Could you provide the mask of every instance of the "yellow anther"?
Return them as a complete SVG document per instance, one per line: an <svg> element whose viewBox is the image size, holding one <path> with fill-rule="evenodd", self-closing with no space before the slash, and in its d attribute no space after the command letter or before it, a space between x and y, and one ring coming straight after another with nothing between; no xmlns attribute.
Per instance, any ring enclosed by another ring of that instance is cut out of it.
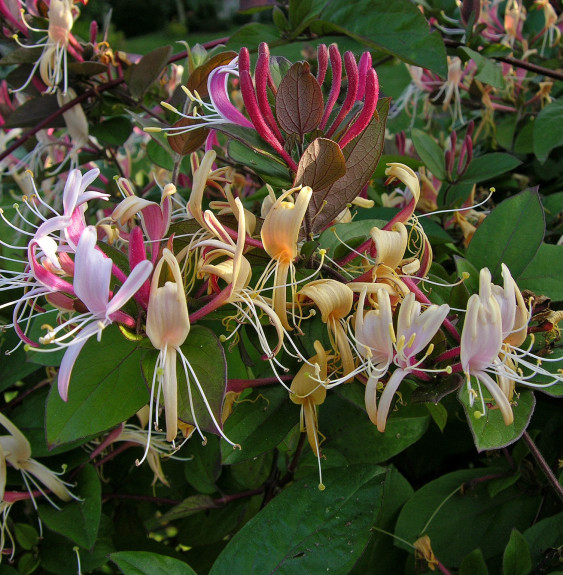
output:
<svg viewBox="0 0 563 575"><path fill-rule="evenodd" d="M412 347L416 339L416 332L414 332L409 339L406 347ZM403 337L402 335L401 337ZM430 351L429 353L431 353Z"/></svg>
<svg viewBox="0 0 563 575"><path fill-rule="evenodd" d="M396 344L397 350L397 352L400 353L403 349L405 346L405 336L403 335L402 334Z"/></svg>
<svg viewBox="0 0 563 575"><path fill-rule="evenodd" d="M318 487L319 491L324 491L326 487L325 486L323 483L319 483Z"/></svg>
<svg viewBox="0 0 563 575"><path fill-rule="evenodd" d="M462 281L464 281L470 278L470 273L466 271L462 273Z"/></svg>
<svg viewBox="0 0 563 575"><path fill-rule="evenodd" d="M430 344L427 350L426 355L429 356L433 353L434 349L434 344Z"/></svg>
<svg viewBox="0 0 563 575"><path fill-rule="evenodd" d="M445 369L445 371L447 374L451 374L453 371L451 366L447 366Z"/></svg>
<svg viewBox="0 0 563 575"><path fill-rule="evenodd" d="M157 133L162 132L162 128L156 127L149 127L151 126L143 128L145 129L143 130L148 133Z"/></svg>
<svg viewBox="0 0 563 575"><path fill-rule="evenodd" d="M397 340L396 339L395 333L394 330L392 323L390 323L388 327L389 329L389 333L392 343L395 344Z"/></svg>
<svg viewBox="0 0 563 575"><path fill-rule="evenodd" d="M160 104L162 107L177 114L179 114L178 110L175 107L168 103L164 101L161 101Z"/></svg>
<svg viewBox="0 0 563 575"><path fill-rule="evenodd" d="M479 419L485 415L485 414L479 411L475 411L473 414L473 416L475 419Z"/></svg>

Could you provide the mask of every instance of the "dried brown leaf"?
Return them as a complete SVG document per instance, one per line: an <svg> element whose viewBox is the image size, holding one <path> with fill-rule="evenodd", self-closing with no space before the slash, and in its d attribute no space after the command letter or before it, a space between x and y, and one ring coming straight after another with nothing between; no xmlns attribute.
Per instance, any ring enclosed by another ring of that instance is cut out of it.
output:
<svg viewBox="0 0 563 575"><path fill-rule="evenodd" d="M325 189L314 190L309 207L309 214L313 223L312 233L318 233L331 223L346 206L356 198L375 170L383 151L386 119L389 110L390 98L385 98L380 101L369 125L359 136L355 138L344 148L343 152L346 162L346 174Z"/></svg>
<svg viewBox="0 0 563 575"><path fill-rule="evenodd" d="M324 104L321 87L316 79L310 72L310 65L305 62L298 62L293 65L280 83L276 97L276 115L280 126L287 134L297 134L301 137L317 128L322 118Z"/></svg>
<svg viewBox="0 0 563 575"><path fill-rule="evenodd" d="M295 179L294 186L302 185L311 187L314 191L321 191L334 183L346 174L346 160L340 148L337 143L329 139L323 138L317 138L306 149L300 160L297 172Z"/></svg>
<svg viewBox="0 0 563 575"><path fill-rule="evenodd" d="M168 140L171 147L175 152L183 156L192 153L205 143L205 141L209 133L209 129L203 127L176 135L169 135ZM183 118L176 122L173 127L179 127L197 125L197 121L187 118Z"/></svg>
<svg viewBox="0 0 563 575"><path fill-rule="evenodd" d="M205 98L208 94L207 82L210 73L216 68L229 64L237 55L237 53L233 51L218 53L204 64L196 68L191 74L187 82L187 88L192 92L197 91L201 98Z"/></svg>

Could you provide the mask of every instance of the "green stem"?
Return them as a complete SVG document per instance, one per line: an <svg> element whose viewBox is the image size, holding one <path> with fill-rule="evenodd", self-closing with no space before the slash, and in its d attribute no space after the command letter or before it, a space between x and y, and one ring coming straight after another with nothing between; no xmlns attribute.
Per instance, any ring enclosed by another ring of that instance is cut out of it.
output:
<svg viewBox="0 0 563 575"><path fill-rule="evenodd" d="M523 434L523 438L530 450L537 463L544 473L548 481L560 499L563 501L563 487L560 483L543 456L526 430Z"/></svg>

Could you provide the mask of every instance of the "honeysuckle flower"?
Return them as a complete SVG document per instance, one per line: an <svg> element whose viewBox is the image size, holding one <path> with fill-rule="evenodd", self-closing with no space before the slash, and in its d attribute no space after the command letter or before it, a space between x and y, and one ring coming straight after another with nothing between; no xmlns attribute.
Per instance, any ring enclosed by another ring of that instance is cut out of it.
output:
<svg viewBox="0 0 563 575"><path fill-rule="evenodd" d="M245 246L246 230L246 215L240 199L236 198L234 202L238 223L237 242L233 241L225 229L211 211L205 211L204 218L208 229L214 231L217 240L205 240L194 246L194 248L205 248L198 271L199 276L208 275L216 284L217 278L227 282L227 286L208 306L208 311L215 309L220 305L230 304L235 306L239 313L233 318L227 318L226 323L234 319L239 326L243 323L249 322L256 331L266 356L270 361L280 351L284 338L284 331L280 320L267 301L256 291L249 288L252 272L250 264L243 254ZM272 351L269 345L261 323L258 309L265 314L277 332L278 342ZM213 263L218 259L222 260L218 263Z"/></svg>
<svg viewBox="0 0 563 575"><path fill-rule="evenodd" d="M68 484L61 480L57 474L31 457L32 452L30 443L17 426L12 423L4 414L0 412L0 424L10 435L0 435L0 491L1 499L4 500L4 491L6 483L6 462L15 469L21 472L26 487L33 499L31 484L37 489L54 505L42 488L41 485L63 501L69 501L76 498L68 488Z"/></svg>
<svg viewBox="0 0 563 575"><path fill-rule="evenodd" d="M151 290L147 314L146 329L147 335L155 348L160 351L155 369L151 391L151 408L153 402L155 378L159 379L159 393L162 388L166 423L166 441L174 441L178 431L177 382L176 370L177 354L181 352L180 347L186 339L190 330L190 322L188 314L186 297L179 265L173 253L165 247L161 258L155 268L151 284ZM164 264L175 281L166 281L164 285L159 287L160 278Z"/></svg>
<svg viewBox="0 0 563 575"><path fill-rule="evenodd" d="M153 263L155 263L159 253L160 241L166 237L171 222L172 212L172 197L176 192L176 187L173 183L166 184L162 190L160 205L154 202L135 195L129 182L125 178L120 178L117 184L125 197L114 209L111 217L122 227L129 221L139 214L143 230L149 241Z"/></svg>
<svg viewBox="0 0 563 575"><path fill-rule="evenodd" d="M43 51L41 56L35 64L27 81L18 90L23 90L29 83L38 67L42 81L47 87L46 93L55 93L59 83L63 80L63 93L66 93L68 87L67 52L69 45L70 32L73 25L76 13L73 0L51 0L49 5L48 16L49 23L48 34L34 46L22 45L26 47L43 46Z"/></svg>
<svg viewBox="0 0 563 575"><path fill-rule="evenodd" d="M126 279L117 293L111 296L110 289L113 261L102 254L96 247L97 235L95 227L89 226L82 234L77 246L74 264L74 278L73 285L74 293L88 311L72 318L54 328L48 328L47 334L39 340L42 344L55 344L57 348L66 348L58 375L58 388L61 398L66 401L68 397L68 388L75 361L87 340L94 335L101 339L103 329L115 321L135 326L135 320L120 310L127 301L132 298L149 276L152 270L152 264L148 261L140 262ZM71 326L70 332L65 330Z"/></svg>
<svg viewBox="0 0 563 575"><path fill-rule="evenodd" d="M28 213L24 215L16 205L17 212L24 225L18 226L7 219L0 208L0 215L5 223L22 237L30 237L29 245L25 246L13 245L0 239L0 244L12 250L27 250L27 259L20 262L26 270L15 274L3 272L0 281L1 290L26 288L26 293L14 302L9 302L1 307L15 304L13 315L14 327L22 340L33 346L38 345L25 337L25 331L20 330L19 325L29 304L30 314L27 321L28 325L39 297L44 295L50 298L59 292L75 296L74 289L64 276L73 276L74 265L68 254L74 252L79 239L86 226L84 214L87 202L93 199L107 199L109 194L86 190L100 172L95 168L83 175L79 170L72 170L68 175L63 194L63 213L59 214L39 193L32 176L28 173L32 194L23 198ZM34 221L40 221L39 226Z"/></svg>
<svg viewBox="0 0 563 575"><path fill-rule="evenodd" d="M376 384L379 378L384 375L393 359L394 349L391 331L393 326L391 302L388 293L381 288L376 292L377 306L364 314L364 310L367 288L364 287L359 299L355 323L355 334L358 344L358 352L367 360L369 381L368 386ZM373 388L371 397L375 400L375 390ZM368 393L366 389L366 399Z"/></svg>
<svg viewBox="0 0 563 575"><path fill-rule="evenodd" d="M341 362L343 375L345 377L354 371L355 364L351 346L346 333L347 327L346 320L351 310L353 302L353 292L347 285L332 279L321 279L307 283L298 293L298 297L301 302L307 297L312 300L321 312L322 320L327 326L331 343Z"/></svg>
<svg viewBox="0 0 563 575"><path fill-rule="evenodd" d="M462 366L467 378L467 387L470 393L470 405L472 405L475 395L471 387L471 375L486 387L502 414L506 426L513 422L513 414L508 399L497 384L486 371L498 358L502 345L503 328L501 311L498 301L493 295L491 277L488 269L483 268L480 273L480 281L479 294L472 295L468 300L465 322L461 337L460 357ZM483 413L485 413L483 400Z"/></svg>
<svg viewBox="0 0 563 575"><path fill-rule="evenodd" d="M327 355L320 341L314 341L314 348L317 353L309 361L304 363L294 378L290 388L290 398L292 402L301 405L300 420L300 428L302 432L306 431L309 443L318 461L320 482L319 489L324 490L320 460L321 454L318 433L317 406L323 403L326 397L326 388L319 382L327 379Z"/></svg>
<svg viewBox="0 0 563 575"><path fill-rule="evenodd" d="M154 408L155 418L155 428L158 429L158 411L159 397L162 392L165 413L167 441L174 441L178 432L178 407L177 356L181 360L187 382L191 408L195 426L201 434L193 408L190 380L193 380L199 391L210 416L219 434L231 444L235 445L225 436L210 407L203 389L194 371L182 351L181 346L186 340L191 326L187 308L186 296L181 272L177 259L169 249L164 248L161 258L155 268L151 283L151 290L147 313L146 332L153 346L159 350L151 385L149 421L151 422ZM164 285L159 286L161 276L165 271L167 277L172 276L173 281L165 281ZM150 433L147 445L142 461L147 457L150 445ZM154 389L158 378L158 390Z"/></svg>
<svg viewBox="0 0 563 575"><path fill-rule="evenodd" d="M288 275L289 275L293 306L295 301L296 287L295 267L293 263L299 254L298 247L298 242L303 222L312 194L312 189L308 186L301 188L293 188L283 193L272 205L264 221L261 231L261 238L265 250L272 259L263 276L268 277L273 267L274 271L274 285L272 301L272 306L285 329L292 330L287 318L287 297L286 292ZM293 192L299 192L295 202L291 201Z"/></svg>
<svg viewBox="0 0 563 575"><path fill-rule="evenodd" d="M71 166L75 166L77 162L78 152L88 143L89 137L89 128L87 119L81 104L77 103L62 114L66 125L67 131L71 141L72 145L65 158L57 170L60 171L65 164L67 160L71 160ZM64 106L72 101L77 97L76 93L72 88L68 88L65 92L57 92L57 100L60 107Z"/></svg>
<svg viewBox="0 0 563 575"><path fill-rule="evenodd" d="M417 273L417 277L424 277L427 273L432 262L432 249L429 241L422 227L414 216L414 212L420 197L420 182L415 172L407 166L400 163L388 163L387 168L385 172L388 177L388 182L397 179L407 186L411 194L411 200L385 225L384 230L391 230L395 228L395 223L400 222L405 224L409 223L413 226L413 230L418 236L418 243L417 256L421 263L421 267Z"/></svg>
<svg viewBox="0 0 563 575"><path fill-rule="evenodd" d="M363 318L364 304L359 305L356 321L356 337L359 344L359 352L367 359L368 381L366 388L366 407L370 418L381 432L385 431L387 417L393 397L403 379L416 370L421 370L420 365L433 351L432 343L421 360L416 360L416 355L426 347L440 328L449 311L449 305L431 305L421 313L421 304L415 300L415 295L411 292L404 299L399 310L396 334L391 319L391 305L388 292L380 289L377 293L378 308L368 312ZM376 396L378 381L392 361L397 367L385 387L377 404ZM361 296L363 300L368 290L364 290Z"/></svg>

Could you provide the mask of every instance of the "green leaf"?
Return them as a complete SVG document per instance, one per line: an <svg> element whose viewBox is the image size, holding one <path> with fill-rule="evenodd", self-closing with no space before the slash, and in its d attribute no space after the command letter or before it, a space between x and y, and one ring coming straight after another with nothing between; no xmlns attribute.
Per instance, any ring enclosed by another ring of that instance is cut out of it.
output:
<svg viewBox="0 0 563 575"><path fill-rule="evenodd" d="M299 421L299 409L289 400L288 392L278 385L262 389L245 396L235 403L233 411L225 423L225 434L233 441L241 445L242 450L235 450L224 441L221 446L223 463L229 465L250 459L276 447Z"/></svg>
<svg viewBox="0 0 563 575"><path fill-rule="evenodd" d="M350 464L361 463L375 464L386 460L399 453L420 439L427 429L431 420L424 406L414 406L402 407L391 415L387 422L385 433L380 433L369 419L363 407L363 390L359 385L347 384L347 389L341 389L328 396L324 404L319 407L319 429L326 437L326 442L322 445L336 450L343 455ZM357 400L362 406L358 405L350 396L353 392L361 396ZM362 441L357 440L361 437Z"/></svg>
<svg viewBox="0 0 563 575"><path fill-rule="evenodd" d="M475 232L467 251L467 259L478 269L488 266L494 280L499 280L501 272L501 263L505 263L516 280L534 258L542 242L545 228L543 211L537 191L527 190L506 200L497 206L485 219Z"/></svg>
<svg viewBox="0 0 563 575"><path fill-rule="evenodd" d="M551 548L556 548L561 545L562 540L561 525L563 525L563 512L539 521L524 531L523 534L529 546L532 562L534 565L538 563L544 555L547 550Z"/></svg>
<svg viewBox="0 0 563 575"><path fill-rule="evenodd" d="M133 97L139 100L156 80L164 69L172 52L172 46L162 46L146 54L132 69L129 75L127 83Z"/></svg>
<svg viewBox="0 0 563 575"><path fill-rule="evenodd" d="M319 491L317 477L308 477L295 482L282 492L244 526L232 539L213 565L210 575L232 574L234 564L239 573L319 573L328 570L338 573L348 573L350 568L362 553L370 537L370 530L376 513L381 509L386 474L382 468L371 466L353 466L326 470L324 475L325 491Z"/></svg>
<svg viewBox="0 0 563 575"><path fill-rule="evenodd" d="M164 523L184 518L203 511L216 508L214 501L209 495L200 494L189 497L162 515L157 518L152 519L147 522L147 528L151 529L155 529Z"/></svg>
<svg viewBox="0 0 563 575"><path fill-rule="evenodd" d="M197 575L195 571L184 562L174 558L145 551L123 551L112 553L109 557L118 567L124 575Z"/></svg>
<svg viewBox="0 0 563 575"><path fill-rule="evenodd" d="M472 49L465 47L458 48L458 53L462 54L462 58L464 61L471 60L477 65L477 73L474 78L495 88L501 89L505 88L505 84L501 66Z"/></svg>
<svg viewBox="0 0 563 575"><path fill-rule="evenodd" d="M469 400L469 392L464 385L459 392L458 397L464 408L469 425L478 451L497 449L508 446L518 440L526 429L529 422L535 406L535 398L533 393L528 390L521 391L512 403L512 409L514 416L514 422L510 425L505 425L500 410L488 408L485 415L476 417L475 413L481 413L482 407L479 401L470 407ZM490 401L488 392L483 385L483 392L485 396L485 403Z"/></svg>
<svg viewBox="0 0 563 575"><path fill-rule="evenodd" d="M444 152L438 144L432 137L421 130L414 128L411 132L411 137L416 151L426 166L438 179L442 181L446 179Z"/></svg>
<svg viewBox="0 0 563 575"><path fill-rule="evenodd" d="M77 556L74 550L76 544L69 539L49 529L44 529L43 540L39 548L39 557L41 561L41 565L47 572L59 575L77 575ZM95 544L92 550L79 549L81 567L83 573L90 573L107 563L109 554L115 551L112 541L113 531L113 522L107 517L102 514Z"/></svg>
<svg viewBox="0 0 563 575"><path fill-rule="evenodd" d="M188 459L184 465L184 475L189 484L200 493L205 494L212 494L217 491L216 482L221 473L221 455L219 445L219 438L215 436L209 436L206 445L202 445L202 442L197 440L190 441L182 451L182 456Z"/></svg>
<svg viewBox="0 0 563 575"><path fill-rule="evenodd" d="M544 163L548 157L549 153L555 148L563 145L563 99L558 99L545 106L538 115L535 121L533 131L533 145L534 153L540 162Z"/></svg>
<svg viewBox="0 0 563 575"><path fill-rule="evenodd" d="M318 19L310 26L313 32L323 35L337 32L349 36L370 48L380 50L396 56L407 63L430 69L445 78L447 73L446 51L440 35L437 31L429 33L429 24L415 5L408 2L389 2L385 0L357 0L352 3L346 0L337 0L328 3Z"/></svg>
<svg viewBox="0 0 563 575"><path fill-rule="evenodd" d="M3 130L14 128L20 128L33 127L42 122L59 110L57 98L55 95L42 95L38 97L27 101L17 107L15 111L10 114L6 122L2 127ZM44 128L59 127L64 127L65 123L62 114L48 123Z"/></svg>
<svg viewBox="0 0 563 575"><path fill-rule="evenodd" d="M146 149L148 157L154 164L170 171L172 171L174 167L174 160L172 156L173 152L165 148L152 138L148 143Z"/></svg>
<svg viewBox="0 0 563 575"><path fill-rule="evenodd" d="M530 552L527 542L523 535L518 530L514 529L513 530L503 556L503 575L528 575L532 566Z"/></svg>
<svg viewBox="0 0 563 575"><path fill-rule="evenodd" d="M52 447L81 438L97 434L117 425L132 416L142 407L148 403L149 398L147 390L141 378L140 363L141 356L136 342L129 341L122 336L117 326L113 325L105 329L100 342L93 337L86 343L75 364L70 381L68 402L61 401L56 384L51 388L47 402L46 417L47 441Z"/></svg>
<svg viewBox="0 0 563 575"><path fill-rule="evenodd" d="M330 256L334 258L338 248L345 242L349 245L354 244L355 240L364 241L370 237L370 230L374 227L383 228L387 221L380 219L357 220L343 224L336 224L323 232L319 239L319 246L327 251Z"/></svg>
<svg viewBox="0 0 563 575"><path fill-rule="evenodd" d="M10 354L9 359L3 355L8 351L14 349L20 340L16 333L11 331L0 335L0 353L3 357L3 361L0 364L0 391L4 390L21 380L28 375L40 369L40 366L35 363L28 362L24 348L20 345L14 352Z"/></svg>
<svg viewBox="0 0 563 575"><path fill-rule="evenodd" d="M463 182L476 183L488 180L512 171L522 163L519 159L509 154L500 152L493 152L474 158L469 165L465 173L459 178L458 182Z"/></svg>
<svg viewBox="0 0 563 575"><path fill-rule="evenodd" d="M545 295L556 301L563 301L563 245L555 245L542 243L534 258L530 262L518 278L517 283L521 289L527 289L532 291L539 295Z"/></svg>
<svg viewBox="0 0 563 575"><path fill-rule="evenodd" d="M197 379L203 390L208 404L203 399L201 393L192 373L188 371L189 385L186 379L186 372L178 353L176 360L177 365L176 369L178 392L178 419L195 426L196 420L200 430L216 434L220 433L215 422L220 423L226 384L226 362L223 348L217 337L207 328L200 325L193 325L190 330L189 336L180 348L181 352L195 373ZM148 386L152 385L157 355L156 350L152 350L143 357L142 366L143 376ZM193 413L191 408L190 390L193 403ZM209 413L208 405L211 410L213 417Z"/></svg>
<svg viewBox="0 0 563 575"><path fill-rule="evenodd" d="M270 45L278 43L280 39L280 31L274 26L253 22L238 29L235 33L230 36L227 46L229 49L238 51L241 47L246 47L251 51L255 50L261 42L265 42Z"/></svg>
<svg viewBox="0 0 563 575"><path fill-rule="evenodd" d="M513 529L522 529L529 525L537 513L541 498L539 494L530 495L523 492L516 486L504 491L492 500L487 491L487 476L505 473L505 469L488 468L462 470L447 474L425 485L403 506L396 525L395 535L411 543L425 534L430 537L434 553L442 563L450 567L459 567L464 557L477 548L481 549L485 561L502 553L504 545ZM411 548L400 542L395 544L412 552Z"/></svg>
<svg viewBox="0 0 563 575"><path fill-rule="evenodd" d="M490 575L482 553L480 549L475 549L464 558L460 566L459 575Z"/></svg>
<svg viewBox="0 0 563 575"><path fill-rule="evenodd" d="M132 132L133 127L130 120L128 118L121 116L110 118L91 128L91 135L103 142L112 146L120 146L124 144Z"/></svg>
<svg viewBox="0 0 563 575"><path fill-rule="evenodd" d="M15 526L14 532L18 546L19 546L26 550L30 550L39 543L39 535L36 529L30 525L23 523L17 523Z"/></svg>
<svg viewBox="0 0 563 575"><path fill-rule="evenodd" d="M287 166L259 152L255 149L237 140L231 140L228 144L228 154L231 159L236 162L252 169L267 183L276 188L288 189L292 186L288 171Z"/></svg>
<svg viewBox="0 0 563 575"><path fill-rule="evenodd" d="M382 505L376 517L372 531L370 541L360 560L356 563L349 575L388 575L395 572L397 565L404 563L405 552L392 545L392 537L389 532L393 530L396 519L401 508L413 494L413 489L405 478L392 466L388 466L382 497ZM388 532L384 533L377 529L381 529Z"/></svg>
<svg viewBox="0 0 563 575"><path fill-rule="evenodd" d="M96 542L101 514L101 485L96 470L90 465L84 466L77 479L78 486L73 492L81 499L67 504L60 510L48 505L39 505L39 512L41 519L49 529L66 537L82 547L89 549L93 547Z"/></svg>

